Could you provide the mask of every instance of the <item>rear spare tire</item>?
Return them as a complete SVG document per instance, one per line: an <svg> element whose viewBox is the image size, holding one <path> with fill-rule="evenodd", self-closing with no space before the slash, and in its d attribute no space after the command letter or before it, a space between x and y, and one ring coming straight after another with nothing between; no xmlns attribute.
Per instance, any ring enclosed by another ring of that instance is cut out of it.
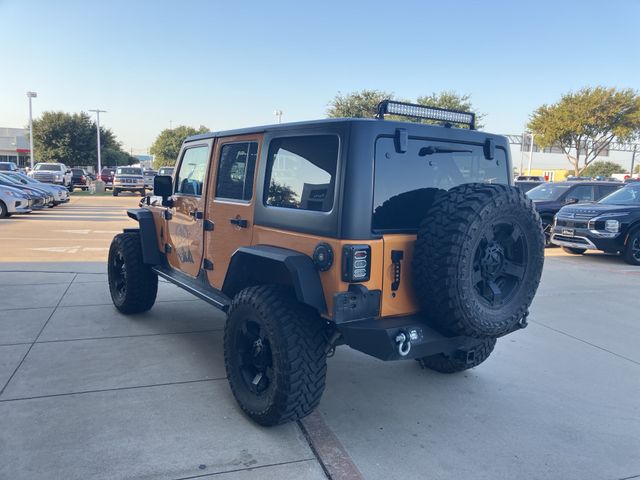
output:
<svg viewBox="0 0 640 480"><path fill-rule="evenodd" d="M517 188L505 185L481 184L464 184L439 195L421 223L418 232L413 261L413 269L415 290L423 308L425 317L433 326L451 334L479 337L498 337L510 332L527 313L539 283L544 261L544 236L540 219L531 201Z"/></svg>

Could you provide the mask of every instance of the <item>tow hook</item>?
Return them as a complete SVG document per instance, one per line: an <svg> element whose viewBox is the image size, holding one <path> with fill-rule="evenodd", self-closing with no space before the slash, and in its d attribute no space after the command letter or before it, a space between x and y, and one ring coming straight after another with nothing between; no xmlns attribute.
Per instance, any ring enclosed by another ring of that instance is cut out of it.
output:
<svg viewBox="0 0 640 480"><path fill-rule="evenodd" d="M405 357L409 354L411 347L411 341L409 336L405 332L401 331L395 336L395 341L397 345L397 349L398 353L401 357Z"/></svg>

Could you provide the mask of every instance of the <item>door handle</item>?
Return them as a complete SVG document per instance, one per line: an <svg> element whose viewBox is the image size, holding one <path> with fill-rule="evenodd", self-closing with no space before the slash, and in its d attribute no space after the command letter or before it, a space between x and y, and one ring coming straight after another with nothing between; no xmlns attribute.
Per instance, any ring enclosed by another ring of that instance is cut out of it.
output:
<svg viewBox="0 0 640 480"><path fill-rule="evenodd" d="M233 218L229 220L231 224L235 225L240 228L247 228L248 226L248 222L246 219L238 218Z"/></svg>
<svg viewBox="0 0 640 480"><path fill-rule="evenodd" d="M204 216L203 212L196 210L192 211L190 211L189 214L191 216L195 219L203 219L204 217Z"/></svg>

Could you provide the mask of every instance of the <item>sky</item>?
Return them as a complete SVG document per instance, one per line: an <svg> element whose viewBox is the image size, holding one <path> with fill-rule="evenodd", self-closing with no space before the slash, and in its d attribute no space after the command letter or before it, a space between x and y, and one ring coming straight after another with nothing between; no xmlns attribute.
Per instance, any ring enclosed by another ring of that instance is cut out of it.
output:
<svg viewBox="0 0 640 480"><path fill-rule="evenodd" d="M144 154L161 130L176 125L207 126L211 131L275 123L274 109L282 110L284 122L324 118L329 101L337 94L366 89L386 90L408 99L449 89L470 95L475 110L486 114L484 130L502 134L522 132L531 113L542 104L556 102L563 93L598 85L640 89L640 37L637 33L640 8L639 0L510 2L506 1L320 1L146 1L142 0L72 1L0 0L3 46L0 61L0 127L22 127L28 124L27 90L39 93L33 104L35 118L47 110L74 112L102 108L101 124L112 130L125 149Z"/></svg>

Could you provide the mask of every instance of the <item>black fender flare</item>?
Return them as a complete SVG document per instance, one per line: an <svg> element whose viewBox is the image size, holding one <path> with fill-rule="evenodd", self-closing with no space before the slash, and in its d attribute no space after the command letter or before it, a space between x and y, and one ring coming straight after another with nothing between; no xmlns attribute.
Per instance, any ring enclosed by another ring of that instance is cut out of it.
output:
<svg viewBox="0 0 640 480"><path fill-rule="evenodd" d="M139 222L139 229L125 229L125 232L138 231L140 235L143 259L143 264L154 265L158 265L162 263L162 255L158 247L156 236L156 231L153 214L147 209L142 208L138 209L127 209L127 216Z"/></svg>
<svg viewBox="0 0 640 480"><path fill-rule="evenodd" d="M222 288L222 292L232 299L239 291L251 285L271 283L292 285L298 301L314 308L323 315L328 312L319 274L312 260L308 255L294 250L266 245L258 245L247 247L241 247L232 255Z"/></svg>

